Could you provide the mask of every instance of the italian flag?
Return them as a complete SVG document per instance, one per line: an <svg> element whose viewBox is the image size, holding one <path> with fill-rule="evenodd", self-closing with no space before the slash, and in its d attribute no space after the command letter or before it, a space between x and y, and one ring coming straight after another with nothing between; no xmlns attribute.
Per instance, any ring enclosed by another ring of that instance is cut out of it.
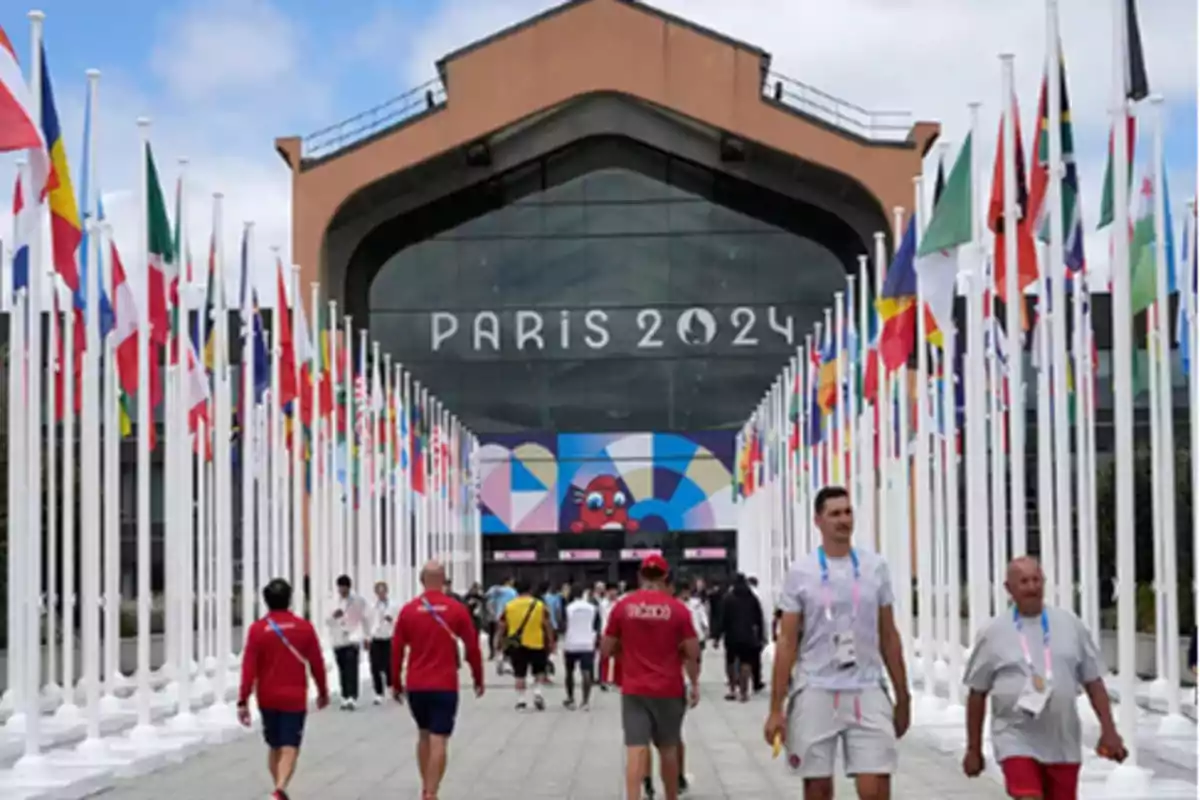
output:
<svg viewBox="0 0 1200 800"><path fill-rule="evenodd" d="M161 295L173 309L177 307L178 276L175 267L175 243L151 149L148 144L146 150L148 214L147 222L151 300L152 307L163 286L170 293ZM186 337L184 345L187 351L182 362L186 365L183 382L183 400L188 419L189 430L196 431L199 420L207 418L208 383L190 337Z"/></svg>

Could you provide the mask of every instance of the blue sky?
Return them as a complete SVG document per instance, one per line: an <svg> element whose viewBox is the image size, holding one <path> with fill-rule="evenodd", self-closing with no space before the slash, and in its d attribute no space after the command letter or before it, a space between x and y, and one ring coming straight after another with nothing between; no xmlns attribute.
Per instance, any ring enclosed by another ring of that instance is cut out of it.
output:
<svg viewBox="0 0 1200 800"><path fill-rule="evenodd" d="M369 108L433 77L435 60L451 50L555 4L549 0L356 0L352 3L313 0L123 0L119 15L103 4L78 0L44 0L47 48L69 150L77 164L81 137L85 69L101 69L97 173L119 240L129 237L137 150L135 120L141 114L153 117L152 139L164 179L174 183L179 158L188 157L189 211L193 242L204 243L211 228L211 193L220 190L226 195L224 235L231 254L243 219L256 220L255 250L264 262L271 244L289 249L289 174L273 149L274 136L309 133ZM956 147L965 133L968 101L983 100L984 145L991 159L1000 94L999 51L1017 55L1017 88L1028 138L1045 47L1043 0L840 0L758 0L748 4L721 0L654 0L652 4L768 50L774 69L867 108L908 109L918 118L942 121L945 140ZM1194 0L1141 0L1142 24L1152 87L1167 96L1166 146L1176 204L1196 192L1196 5ZM1108 121L1106 111L1111 81L1111 1L1059 0L1088 221L1096 217ZM4 3L0 20L27 65L29 34L22 3ZM0 160L0 186L11 186L12 160ZM1095 235L1088 238L1090 254L1105 249ZM0 213L0 232L9 230L5 211Z"/></svg>

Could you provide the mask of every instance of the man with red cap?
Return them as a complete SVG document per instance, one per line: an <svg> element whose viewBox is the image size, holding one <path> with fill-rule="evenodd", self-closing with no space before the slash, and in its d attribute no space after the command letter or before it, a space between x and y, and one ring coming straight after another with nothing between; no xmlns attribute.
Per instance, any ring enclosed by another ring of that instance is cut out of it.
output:
<svg viewBox="0 0 1200 800"><path fill-rule="evenodd" d="M658 750L665 800L677 800L680 787L679 751L685 709L699 702L700 648L688 608L669 593L666 583L670 568L661 555L653 554L642 560L639 573L641 588L621 598L610 612L601 647L602 659L620 652L622 668L622 724L627 751L626 768L626 797L638 798L644 779L649 778L651 741ZM684 684L685 670L690 684L690 691Z"/></svg>

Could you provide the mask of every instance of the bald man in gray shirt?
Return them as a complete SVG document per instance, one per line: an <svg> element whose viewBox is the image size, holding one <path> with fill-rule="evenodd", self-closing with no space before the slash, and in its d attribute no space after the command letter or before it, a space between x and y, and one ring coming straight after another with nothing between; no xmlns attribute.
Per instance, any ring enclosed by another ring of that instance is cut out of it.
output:
<svg viewBox="0 0 1200 800"><path fill-rule="evenodd" d="M975 777L983 771L982 733L987 701L991 697L993 751L1003 770L1007 793L1013 798L1076 798L1082 754L1082 732L1075 700L1083 689L1087 694L1102 727L1097 753L1118 762L1125 758L1126 750L1113 722L1108 694L1103 682L1103 667L1095 641L1080 619L1069 610L1047 607L1044 602L1044 576L1037 560L1026 555L1009 563L1006 587L1013 601L1012 610L993 619L979 632L964 675L970 691L967 707L967 747L962 767L968 776Z"/></svg>

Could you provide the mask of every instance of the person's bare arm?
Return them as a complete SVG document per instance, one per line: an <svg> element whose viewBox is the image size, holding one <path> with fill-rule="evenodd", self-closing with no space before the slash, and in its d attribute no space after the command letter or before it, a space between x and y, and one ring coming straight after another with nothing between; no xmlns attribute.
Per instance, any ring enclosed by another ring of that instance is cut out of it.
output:
<svg viewBox="0 0 1200 800"><path fill-rule="evenodd" d="M701 666L701 652L698 638L693 637L682 640L680 647L685 673L693 687L698 686Z"/></svg>
<svg viewBox="0 0 1200 800"><path fill-rule="evenodd" d="M615 657L619 651L619 639L611 635L606 635L602 637L600 649L602 659L609 659Z"/></svg>
<svg viewBox="0 0 1200 800"><path fill-rule="evenodd" d="M771 685L770 713L782 713L787 696L791 672L796 660L803 622L803 614L799 612L784 612L780 618L779 635L776 643Z"/></svg>
<svg viewBox="0 0 1200 800"><path fill-rule="evenodd" d="M894 689L898 702L902 700L906 702L909 698L909 689L901 639L895 623L893 608L891 605L880 606L878 619L880 652Z"/></svg>
<svg viewBox="0 0 1200 800"><path fill-rule="evenodd" d="M982 753L983 735L983 727L986 715L987 693L972 689L968 693L966 708L966 752L978 754Z"/></svg>

